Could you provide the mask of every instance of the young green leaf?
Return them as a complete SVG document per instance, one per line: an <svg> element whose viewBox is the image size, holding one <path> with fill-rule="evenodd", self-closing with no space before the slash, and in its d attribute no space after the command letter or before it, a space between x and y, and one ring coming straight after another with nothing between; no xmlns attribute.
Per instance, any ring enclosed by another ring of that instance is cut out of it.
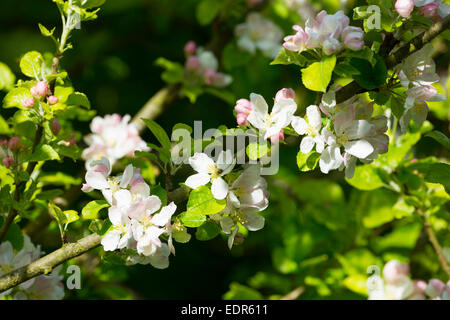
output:
<svg viewBox="0 0 450 320"><path fill-rule="evenodd" d="M142 119L146 125L154 135L160 143L164 149L170 150L171 146L171 143L169 138L164 129L158 124L154 121L150 119Z"/></svg>
<svg viewBox="0 0 450 320"><path fill-rule="evenodd" d="M226 200L219 200L215 199L210 189L206 186L202 186L192 191L191 191L187 205L187 211L191 214L199 214L208 215L212 214L217 213L224 209L226 205Z"/></svg>
<svg viewBox="0 0 450 320"><path fill-rule="evenodd" d="M309 89L314 91L325 92L331 79L332 73L336 63L336 56L325 56L320 62L315 62L306 68L302 69L302 81L305 87Z"/></svg>
<svg viewBox="0 0 450 320"><path fill-rule="evenodd" d="M103 200L96 200L89 202L82 210L82 218L87 220L92 219L98 219L98 212L102 209L108 207L109 207L109 203L107 201Z"/></svg>
<svg viewBox="0 0 450 320"><path fill-rule="evenodd" d="M31 52L26 53L22 58L20 62L20 68L23 74L24 74L29 77L38 79L41 73L41 69L44 59L43 61L43 57L40 52L35 51L31 51Z"/></svg>

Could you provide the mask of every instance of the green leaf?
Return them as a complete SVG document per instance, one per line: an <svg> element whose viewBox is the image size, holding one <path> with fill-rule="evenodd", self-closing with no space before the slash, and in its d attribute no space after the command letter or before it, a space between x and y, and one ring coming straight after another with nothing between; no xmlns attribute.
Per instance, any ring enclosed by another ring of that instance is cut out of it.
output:
<svg viewBox="0 0 450 320"><path fill-rule="evenodd" d="M226 300L261 300L265 298L257 291L249 287L240 284L235 282L234 282L230 284L230 290L223 295L223 299Z"/></svg>
<svg viewBox="0 0 450 320"><path fill-rule="evenodd" d="M168 199L167 194L165 189L159 185L158 185L151 187L151 193L156 196L160 199L163 206L166 206L168 201Z"/></svg>
<svg viewBox="0 0 450 320"><path fill-rule="evenodd" d="M43 145L39 145L36 149L34 153L26 160L28 161L39 161L56 160L60 160L60 158L58 154L50 145L45 144Z"/></svg>
<svg viewBox="0 0 450 320"><path fill-rule="evenodd" d="M197 215L198 214L208 215L217 213L224 209L226 205L226 199L220 200L215 199L210 189L206 186L202 186L192 191L191 191L187 205L187 211L191 214Z"/></svg>
<svg viewBox="0 0 450 320"><path fill-rule="evenodd" d="M356 166L354 174L351 179L346 179L347 182L354 187L361 190L374 190L383 186L384 184L377 172L377 169L369 164L364 165Z"/></svg>
<svg viewBox="0 0 450 320"><path fill-rule="evenodd" d="M353 67L360 71L360 75L354 75L353 77L358 84L367 89L370 90L377 88L386 83L387 74L387 69L385 64L382 58L378 54L373 58L377 60L374 66L368 61L363 59L357 58L351 58L350 63Z"/></svg>
<svg viewBox="0 0 450 320"><path fill-rule="evenodd" d="M55 31L55 29L54 27L51 31L49 30L43 25L39 23L38 25L40 30L41 34L46 37L50 37L52 36L54 31Z"/></svg>
<svg viewBox="0 0 450 320"><path fill-rule="evenodd" d="M196 17L200 25L206 25L212 22L219 12L222 7L226 2L222 1L212 0L203 0L197 5L196 10Z"/></svg>
<svg viewBox="0 0 450 320"><path fill-rule="evenodd" d="M8 92L3 101L3 107L5 108L9 108L16 107L22 109L27 109L24 105L25 100L33 97L31 94L29 89L21 87L22 88L15 88Z"/></svg>
<svg viewBox="0 0 450 320"><path fill-rule="evenodd" d="M77 211L73 210L64 210L63 213L66 219L66 223L71 223L77 221L79 218Z"/></svg>
<svg viewBox="0 0 450 320"><path fill-rule="evenodd" d="M302 81L305 87L311 90L315 91L326 92L327 87L331 79L332 73L336 63L336 56L325 56L320 62L315 62L306 68L302 69Z"/></svg>
<svg viewBox="0 0 450 320"><path fill-rule="evenodd" d="M305 66L307 60L301 53L289 51L284 48L282 48L279 52L277 56L270 64L271 65L288 65L293 64L297 65L301 67Z"/></svg>
<svg viewBox="0 0 450 320"><path fill-rule="evenodd" d="M96 200L89 202L82 210L82 218L87 220L92 219L98 219L98 212L102 209L108 207L109 207L109 203L107 201L103 200Z"/></svg>
<svg viewBox="0 0 450 320"><path fill-rule="evenodd" d="M155 64L159 66L164 68L165 70L161 75L161 77L165 82L170 83L179 83L183 81L184 77L184 67L180 64L179 63L170 61L162 57L159 57L155 62Z"/></svg>
<svg viewBox="0 0 450 320"><path fill-rule="evenodd" d="M91 108L91 105L87 97L84 93L79 92L75 92L71 94L70 94L66 102L67 105L72 105L81 106L85 107L89 109Z"/></svg>
<svg viewBox="0 0 450 320"><path fill-rule="evenodd" d="M320 159L321 154L314 151L309 152L311 153L305 154L300 151L299 151L296 158L297 160L297 165L299 169L299 170L304 172L314 170L318 163Z"/></svg>
<svg viewBox="0 0 450 320"><path fill-rule="evenodd" d="M246 146L246 152L248 156L251 160L256 160L263 157L267 154L270 149L267 142L265 144L261 145L256 142L253 142Z"/></svg>
<svg viewBox="0 0 450 320"><path fill-rule="evenodd" d="M142 119L146 125L154 135L160 143L163 148L167 150L171 150L171 143L169 138L167 134L163 128L158 124L154 121L150 119Z"/></svg>
<svg viewBox="0 0 450 320"><path fill-rule="evenodd" d="M207 221L201 225L197 230L196 233L196 237L198 240L205 241L210 240L214 238L220 233L221 229L217 224L209 221Z"/></svg>
<svg viewBox="0 0 450 320"><path fill-rule="evenodd" d="M24 242L24 238L22 234L21 228L16 223L12 223L9 228L4 240L9 241L15 250L19 251L23 248Z"/></svg>
<svg viewBox="0 0 450 320"><path fill-rule="evenodd" d="M423 163L417 162L407 167L411 170L416 170L422 174L425 180L425 181L433 183L438 183L442 184L445 188L446 192L450 194L450 165L445 163Z"/></svg>
<svg viewBox="0 0 450 320"><path fill-rule="evenodd" d="M50 202L48 205L49 211L51 215L55 218L60 225L62 225L66 223L67 222L67 218L66 216L60 208L56 205Z"/></svg>
<svg viewBox="0 0 450 320"><path fill-rule="evenodd" d="M430 137L432 138L448 149L450 149L450 140L444 133L435 130L430 132L425 135L426 137Z"/></svg>
<svg viewBox="0 0 450 320"><path fill-rule="evenodd" d="M0 63L0 90L7 89L5 90L10 90L13 88L15 81L15 76L7 65L1 62Z"/></svg>
<svg viewBox="0 0 450 320"><path fill-rule="evenodd" d="M187 211L182 213L178 216L178 217L183 225L187 227L195 228L201 226L206 220L206 216L202 214L195 214L191 212Z"/></svg>
<svg viewBox="0 0 450 320"><path fill-rule="evenodd" d="M43 63L43 57L40 52L35 51L31 51L31 52L26 53L22 58L20 62L20 68L23 74L24 74L29 77L38 79L41 73L41 67Z"/></svg>
<svg viewBox="0 0 450 320"><path fill-rule="evenodd" d="M4 134L5 135L10 133L11 131L8 124L0 114L0 134Z"/></svg>

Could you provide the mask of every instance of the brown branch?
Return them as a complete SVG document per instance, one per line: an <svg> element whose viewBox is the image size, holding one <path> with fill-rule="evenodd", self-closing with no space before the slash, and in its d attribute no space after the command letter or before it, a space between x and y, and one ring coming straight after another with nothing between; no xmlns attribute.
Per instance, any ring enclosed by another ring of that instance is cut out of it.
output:
<svg viewBox="0 0 450 320"><path fill-rule="evenodd" d="M441 246L430 224L429 223L428 219L423 212L419 209L417 211L423 222L424 226L424 228L433 247L437 255L440 265L447 275L448 279L450 279L450 267L444 254Z"/></svg>
<svg viewBox="0 0 450 320"><path fill-rule="evenodd" d="M382 53L387 56L382 55L385 60L387 68L390 69L394 67L408 56L422 48L427 43L444 31L450 28L450 15L442 20L434 24L426 31L417 36L399 48L392 54L393 46L398 42L394 41L391 41L389 37L383 44L380 50L380 54ZM357 94L371 91L362 87L354 81L336 92L336 102L341 103L347 100ZM411 45L415 48L410 52Z"/></svg>
<svg viewBox="0 0 450 320"><path fill-rule="evenodd" d="M74 243L70 243L65 245L61 248L35 261L28 265L13 271L0 277L0 293L28 280L37 276L50 273L52 269L64 262L81 255L99 246L101 242L101 236L95 233L81 239ZM185 201L188 197L190 190L186 187L179 187L168 194L168 200L178 203Z"/></svg>

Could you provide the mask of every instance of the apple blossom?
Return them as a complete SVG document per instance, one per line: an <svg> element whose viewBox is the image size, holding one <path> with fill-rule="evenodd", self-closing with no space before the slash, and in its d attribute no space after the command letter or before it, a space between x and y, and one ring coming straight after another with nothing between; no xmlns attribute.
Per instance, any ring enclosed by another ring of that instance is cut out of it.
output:
<svg viewBox="0 0 450 320"><path fill-rule="evenodd" d="M13 164L14 162L14 158L12 157L4 157L2 160L2 164L7 168L9 169Z"/></svg>
<svg viewBox="0 0 450 320"><path fill-rule="evenodd" d="M121 190L116 192L114 196L116 200L116 205L109 208L108 211L108 216L114 228L108 232L102 239L101 243L105 251L113 251L117 249L121 249L128 246L129 242L132 238L132 231L130 226L131 222L129 218L126 213L127 204L129 207L131 200L131 196L128 190ZM122 192L125 195L121 195Z"/></svg>
<svg viewBox="0 0 450 320"><path fill-rule="evenodd" d="M240 99L236 102L236 106L234 108L237 113L236 117L238 125L245 126L249 123L247 119L252 109L252 106L250 101L246 99Z"/></svg>
<svg viewBox="0 0 450 320"><path fill-rule="evenodd" d="M197 47L195 42L193 41L189 41L185 44L184 49L184 51L186 55L193 55L195 52Z"/></svg>
<svg viewBox="0 0 450 320"><path fill-rule="evenodd" d="M355 51L361 50L363 48L364 44L364 33L362 29L358 27L348 26L343 30L342 35L342 39L345 47Z"/></svg>
<svg viewBox="0 0 450 320"><path fill-rule="evenodd" d="M271 21L263 17L264 16L257 12L252 12L247 15L245 23L240 24L235 27L234 33L238 39L237 44L240 49L254 54L259 49L266 57L273 58L276 56L281 48L280 44L283 34L281 29Z"/></svg>
<svg viewBox="0 0 450 320"><path fill-rule="evenodd" d="M411 14L414 8L414 0L397 0L395 4L395 8L399 15L404 18L408 18Z"/></svg>
<svg viewBox="0 0 450 320"><path fill-rule="evenodd" d="M289 51L300 52L304 51L307 47L307 42L309 37L307 33L305 32L301 26L295 25L291 28L296 32L296 34L288 36L287 36L282 40L284 40L283 47Z"/></svg>
<svg viewBox="0 0 450 320"><path fill-rule="evenodd" d="M390 260L390 261L386 263L383 269L383 276L387 283L395 283L401 281L403 276L407 276L409 273L409 268L408 264L402 263L400 261L396 260Z"/></svg>
<svg viewBox="0 0 450 320"><path fill-rule="evenodd" d="M268 105L262 96L254 93L250 94L250 100L252 104L253 108L247 119L251 125L260 130L260 133L264 134L264 140L274 135L278 135L282 129L290 124L297 107L295 101L291 98L283 98L276 100L274 105L270 114L268 112Z"/></svg>
<svg viewBox="0 0 450 320"><path fill-rule="evenodd" d="M49 90L48 84L44 81L38 81L35 86L30 89L30 91L33 96L34 97L40 99L44 98L47 94Z"/></svg>
<svg viewBox="0 0 450 320"><path fill-rule="evenodd" d="M446 3L443 2L443 0L414 0L414 3L416 7L420 7L420 13L422 14L426 17L431 18L434 20L439 20L443 18L444 18L450 14L450 5Z"/></svg>
<svg viewBox="0 0 450 320"><path fill-rule="evenodd" d="M59 100L56 96L52 95L50 96L49 96L47 100L49 104L54 105L52 104L56 104L60 101Z"/></svg>
<svg viewBox="0 0 450 320"><path fill-rule="evenodd" d="M438 279L431 279L428 284L425 290L425 292L430 298L434 299L441 296L442 293L445 287L445 283Z"/></svg>
<svg viewBox="0 0 450 320"><path fill-rule="evenodd" d="M325 142L323 135L320 133L322 125L321 113L318 107L314 105L310 105L312 106L307 107L306 112L307 119L295 116L293 117L291 125L296 132L300 135L307 135L302 140L300 146L301 153L308 154L316 144L316 151L320 153L323 151Z"/></svg>
<svg viewBox="0 0 450 320"><path fill-rule="evenodd" d="M282 88L277 92L275 97L275 101L277 101L281 99L287 99L289 98L294 99L296 98L296 94L294 90L291 88Z"/></svg>
<svg viewBox="0 0 450 320"><path fill-rule="evenodd" d="M228 184L222 177L229 173L235 165L235 160L230 150L225 151L221 151L218 156L217 163L212 159L203 153L196 153L188 159L191 166L197 173L188 177L185 183L189 188L195 189L210 182L211 180L211 192L216 199L224 199L228 193Z"/></svg>
<svg viewBox="0 0 450 320"><path fill-rule="evenodd" d="M201 67L201 63L197 56L189 56L186 61L185 66L187 70L193 71L197 70Z"/></svg>
<svg viewBox="0 0 450 320"><path fill-rule="evenodd" d="M35 102L36 101L32 98L28 98L24 100L23 106L27 108L30 108L34 106Z"/></svg>
<svg viewBox="0 0 450 320"><path fill-rule="evenodd" d="M112 115L107 115L103 118L98 116L93 119L90 125L92 133L85 137L85 141L89 147L84 150L82 154L82 157L86 162L87 167L91 160L100 158L101 157L107 157L112 166L117 160L127 156L132 156L135 150L144 151L149 149L144 141L140 137L137 129L134 124L129 124L131 116L127 115L122 118L119 114L114 114Z"/></svg>

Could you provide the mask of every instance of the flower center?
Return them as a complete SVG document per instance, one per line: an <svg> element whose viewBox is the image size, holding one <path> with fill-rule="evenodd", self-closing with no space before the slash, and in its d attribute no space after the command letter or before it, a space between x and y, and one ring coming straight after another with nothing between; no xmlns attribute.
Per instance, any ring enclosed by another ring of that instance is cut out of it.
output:
<svg viewBox="0 0 450 320"><path fill-rule="evenodd" d="M350 140L348 136L345 134L340 134L342 135L338 136L336 140L338 144L343 145L347 144Z"/></svg>
<svg viewBox="0 0 450 320"><path fill-rule="evenodd" d="M119 181L118 177L109 177L108 179L108 183L112 192L114 193L120 189L119 185Z"/></svg>
<svg viewBox="0 0 450 320"><path fill-rule="evenodd" d="M237 216L238 221L242 224L244 224L242 225L248 224L248 220L247 220L245 215L240 211L238 211Z"/></svg>
<svg viewBox="0 0 450 320"><path fill-rule="evenodd" d="M217 178L221 176L222 170L218 168L216 164L214 162L213 164L209 164L207 167L207 171L211 176L211 178L212 180Z"/></svg>
<svg viewBox="0 0 450 320"><path fill-rule="evenodd" d="M264 118L264 125L269 128L271 127L274 121L273 122L273 117L275 117L271 114L266 114Z"/></svg>
<svg viewBox="0 0 450 320"><path fill-rule="evenodd" d="M308 123L307 129L306 127L306 131L307 135L314 137L318 135L318 130L310 125Z"/></svg>
<svg viewBox="0 0 450 320"><path fill-rule="evenodd" d="M8 263L4 264L0 264L0 271L4 274L6 274L14 270L14 265L11 263Z"/></svg>

